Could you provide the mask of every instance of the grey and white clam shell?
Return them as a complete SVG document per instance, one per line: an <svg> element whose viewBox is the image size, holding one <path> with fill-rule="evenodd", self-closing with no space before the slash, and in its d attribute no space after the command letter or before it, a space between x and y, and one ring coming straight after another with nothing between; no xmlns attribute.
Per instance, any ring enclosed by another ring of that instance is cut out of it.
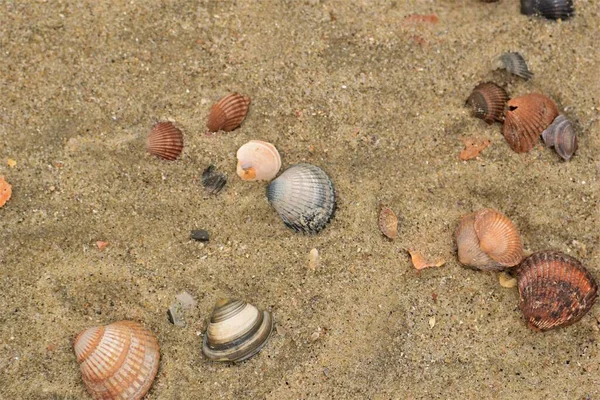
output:
<svg viewBox="0 0 600 400"><path fill-rule="evenodd" d="M510 73L521 77L527 80L531 79L533 77L533 73L530 71L524 58L522 55L516 52L506 52L499 57L499 64Z"/></svg>
<svg viewBox="0 0 600 400"><path fill-rule="evenodd" d="M272 333L273 321L271 314L267 311L261 311L252 305L240 300L222 299L216 303L204 338L202 350L206 357L213 361L238 362L246 360L259 352L264 346Z"/></svg>
<svg viewBox="0 0 600 400"><path fill-rule="evenodd" d="M557 19L566 20L574 15L574 7L573 0L521 0L521 13L525 15L540 15L548 19L559 20Z"/></svg>
<svg viewBox="0 0 600 400"><path fill-rule="evenodd" d="M293 166L284 171L279 177L270 183L267 189L267 196L269 201L281 217L285 225L298 232L309 233L317 233L323 229L333 216L336 206L336 198L334 186L327 174L319 167L304 162Z"/></svg>
<svg viewBox="0 0 600 400"><path fill-rule="evenodd" d="M562 114L555 118L551 125L546 128L542 133L542 137L546 146L550 147L554 146L556 151L564 160L569 161L577 149L578 146L577 137L570 121Z"/></svg>

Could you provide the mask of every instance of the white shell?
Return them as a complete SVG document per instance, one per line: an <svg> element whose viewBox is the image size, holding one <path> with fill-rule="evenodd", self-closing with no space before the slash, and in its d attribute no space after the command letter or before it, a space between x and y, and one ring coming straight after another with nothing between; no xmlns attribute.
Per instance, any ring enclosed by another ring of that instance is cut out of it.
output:
<svg viewBox="0 0 600 400"><path fill-rule="evenodd" d="M240 178L244 180L249 180L251 181L262 180L268 181L274 179L281 167L281 158L275 146L270 143L258 140L252 140L245 144L238 149L237 154L238 163L237 166L237 173Z"/></svg>

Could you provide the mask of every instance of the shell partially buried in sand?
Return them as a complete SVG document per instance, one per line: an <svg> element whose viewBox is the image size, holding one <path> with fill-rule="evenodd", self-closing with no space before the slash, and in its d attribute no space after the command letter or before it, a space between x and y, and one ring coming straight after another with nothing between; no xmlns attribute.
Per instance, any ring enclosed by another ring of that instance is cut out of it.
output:
<svg viewBox="0 0 600 400"><path fill-rule="evenodd" d="M222 98L211 107L207 123L207 127L210 132L216 132L220 130L228 132L233 130L240 126L241 123L247 115L250 103L250 97L244 96L237 93L232 93Z"/></svg>
<svg viewBox="0 0 600 400"><path fill-rule="evenodd" d="M542 137L547 147L554 147L556 151L565 161L569 161L577 149L578 145L577 137L570 121L562 114L555 118L555 119L551 125L542 132Z"/></svg>
<svg viewBox="0 0 600 400"><path fill-rule="evenodd" d="M281 167L281 158L275 146L270 143L258 140L252 140L239 148L237 152L237 173L241 179L253 181L260 180L269 181L275 178Z"/></svg>
<svg viewBox="0 0 600 400"><path fill-rule="evenodd" d="M549 98L541 94L533 93L527 95L515 98L508 101L508 109L506 113L503 130L503 134L505 138L512 150L518 153L529 152L538 141L541 134L554 120L558 115L558 110L556 104Z"/></svg>
<svg viewBox="0 0 600 400"><path fill-rule="evenodd" d="M172 161L177 159L180 155L183 149L184 144L182 131L176 127L172 122L160 122L154 125L146 141L146 147L148 152L162 159Z"/></svg>
<svg viewBox="0 0 600 400"><path fill-rule="evenodd" d="M483 119L486 123L490 124L496 121L504 121L504 110L509 97L504 89L492 82L483 82L476 86L467 100L467 104L472 108L473 114L475 117Z"/></svg>

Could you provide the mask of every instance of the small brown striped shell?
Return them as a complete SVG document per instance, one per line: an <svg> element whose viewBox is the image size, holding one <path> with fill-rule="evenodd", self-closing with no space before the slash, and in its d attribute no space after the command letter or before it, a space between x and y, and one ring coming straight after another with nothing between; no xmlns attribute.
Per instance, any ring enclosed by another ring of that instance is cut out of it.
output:
<svg viewBox="0 0 600 400"><path fill-rule="evenodd" d="M529 326L534 330L543 331L572 324L580 320L594 304L597 294L597 285L594 278L578 260L565 254L554 251L542 251L533 254L523 261L518 270L518 284L520 296L520 308Z"/></svg>
<svg viewBox="0 0 600 400"><path fill-rule="evenodd" d="M506 69L509 73L513 74L528 80L533 77L533 73L530 71L524 58L522 55L516 52L506 52L499 57L500 64L502 65L502 68Z"/></svg>
<svg viewBox="0 0 600 400"><path fill-rule="evenodd" d="M555 119L551 125L542 132L542 137L547 147L552 147L553 145L556 151L565 161L569 161L577 149L578 146L577 137L570 121L562 114L555 118Z"/></svg>
<svg viewBox="0 0 600 400"><path fill-rule="evenodd" d="M247 115L250 102L250 98L236 93L232 93L222 98L212 106L208 118L207 127L210 132L216 132L220 130L228 132L233 130L240 126L241 123Z"/></svg>
<svg viewBox="0 0 600 400"><path fill-rule="evenodd" d="M491 209L483 209L463 217L455 231L459 260L462 264L486 271L496 271L519 264L523 257L522 241L516 228L512 221L498 211Z"/></svg>
<svg viewBox="0 0 600 400"><path fill-rule="evenodd" d="M396 215L392 209L385 206L381 206L381 207L378 219L378 225L382 233L388 238L393 240L397 237L398 229L398 219Z"/></svg>
<svg viewBox="0 0 600 400"><path fill-rule="evenodd" d="M505 90L493 82L483 82L476 86L467 100L467 104L472 108L474 117L483 119L486 123L490 124L496 121L503 121L505 105L509 98Z"/></svg>
<svg viewBox="0 0 600 400"><path fill-rule="evenodd" d="M154 334L137 322L127 321L121 321L108 325L89 328L81 332L75 340L74 345L75 352L85 386L94 399L124 399L137 400L142 399L151 386L158 370L160 357L158 342Z"/></svg>
<svg viewBox="0 0 600 400"><path fill-rule="evenodd" d="M158 122L152 129L147 139L146 146L148 152L165 160L176 160L180 155L183 149L183 133L172 122Z"/></svg>
<svg viewBox="0 0 600 400"><path fill-rule="evenodd" d="M556 104L549 98L540 94L533 93L509 100L503 130L503 134L505 138L512 150L518 153L529 152L538 141L541 134L552 122L558 115L558 110Z"/></svg>

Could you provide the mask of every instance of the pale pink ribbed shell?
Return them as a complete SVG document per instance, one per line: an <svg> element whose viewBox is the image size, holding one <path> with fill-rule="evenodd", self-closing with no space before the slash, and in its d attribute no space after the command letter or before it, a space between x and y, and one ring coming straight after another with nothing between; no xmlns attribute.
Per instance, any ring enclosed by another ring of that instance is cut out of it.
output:
<svg viewBox="0 0 600 400"><path fill-rule="evenodd" d="M237 168L237 174L244 180L252 180L250 181L260 180L269 181L275 178L281 166L281 158L275 146L270 143L258 140L252 140L245 144L238 149L237 154L238 161Z"/></svg>

